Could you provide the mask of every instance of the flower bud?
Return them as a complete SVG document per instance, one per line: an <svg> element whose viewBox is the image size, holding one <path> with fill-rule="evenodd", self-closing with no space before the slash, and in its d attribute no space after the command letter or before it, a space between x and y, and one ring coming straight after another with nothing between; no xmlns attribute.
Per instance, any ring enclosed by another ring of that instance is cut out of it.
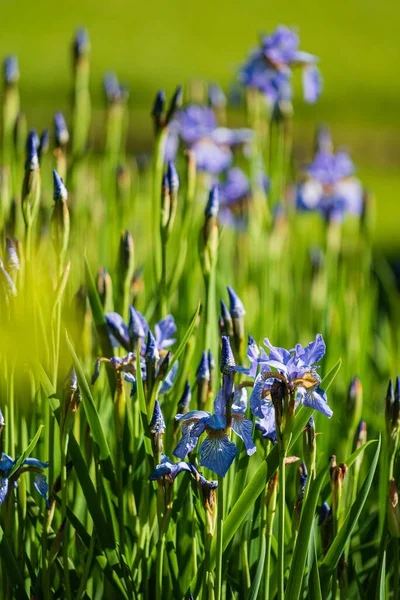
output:
<svg viewBox="0 0 400 600"><path fill-rule="evenodd" d="M201 359L198 367L196 373L196 379L198 391L197 396L197 405L199 410L203 409L206 403L209 391L210 373L209 363L207 353L206 351L203 351Z"/></svg>
<svg viewBox="0 0 400 600"><path fill-rule="evenodd" d="M211 393L213 389L214 385L214 379L216 366L214 358L210 349L209 349L207 355L210 375L209 384L209 393Z"/></svg>
<svg viewBox="0 0 400 600"><path fill-rule="evenodd" d="M132 236L128 230L121 231L121 233L118 256L117 273L118 271L118 303L116 310L125 318L128 312L128 308L130 303L130 296L131 284L134 272L134 244Z"/></svg>
<svg viewBox="0 0 400 600"><path fill-rule="evenodd" d="M96 284L97 290L105 313L112 312L113 310L113 291L112 280L110 275L104 267L103 267L98 270Z"/></svg>
<svg viewBox="0 0 400 600"><path fill-rule="evenodd" d="M244 332L244 319L245 311L243 303L231 287L227 286L230 302L230 314L232 319L233 327L233 333L234 343L237 351L240 356L245 335Z"/></svg>
<svg viewBox="0 0 400 600"><path fill-rule="evenodd" d="M311 417L303 430L303 448L304 460L311 477L315 477L316 457L316 437L315 426L313 417Z"/></svg>
<svg viewBox="0 0 400 600"><path fill-rule="evenodd" d="M41 136L40 137L40 141L38 151L39 162L40 164L43 156L43 155L47 153L49 148L49 138L50 140L49 132L48 128L45 128L42 132Z"/></svg>
<svg viewBox="0 0 400 600"><path fill-rule="evenodd" d="M149 429L150 431L152 444L153 454L155 458L156 462L158 462L158 456L163 450L162 437L165 431L166 427L160 405L158 400L156 399L154 407L153 415L149 425Z"/></svg>
<svg viewBox="0 0 400 600"><path fill-rule="evenodd" d="M18 83L20 76L18 61L17 56L12 55L5 58L3 65L4 71L4 83L5 87L10 87Z"/></svg>
<svg viewBox="0 0 400 600"><path fill-rule="evenodd" d="M220 324L220 330L221 336L226 336L230 337L233 336L233 324L231 316L229 311L224 301L222 299L220 302L221 310L221 314L219 322Z"/></svg>
<svg viewBox="0 0 400 600"><path fill-rule="evenodd" d="M218 243L218 222L217 220L219 208L219 194L217 186L213 186L210 191L208 200L205 211L205 221L201 236L200 237L200 259L204 276L208 277L215 266L217 261Z"/></svg>
<svg viewBox="0 0 400 600"><path fill-rule="evenodd" d="M176 111L182 106L183 100L183 89L182 85L178 85L172 98L169 106L165 121L166 125L170 123L174 116Z"/></svg>
<svg viewBox="0 0 400 600"><path fill-rule="evenodd" d="M63 398L61 406L60 421L60 431L62 439L71 432L79 405L81 401L81 396L79 388L77 375L74 367L71 367L64 382L63 393Z"/></svg>
<svg viewBox="0 0 400 600"><path fill-rule="evenodd" d="M162 90L158 90L153 106L152 110L151 115L153 119L154 126L156 133L160 131L163 127L162 116L164 111L166 98L165 97L165 92Z"/></svg>
<svg viewBox="0 0 400 600"><path fill-rule="evenodd" d="M188 410L190 404L191 398L191 390L190 385L188 380L186 380L184 389L181 397L178 403L177 408L177 413L180 414L184 414L189 411ZM179 426L179 422L176 422L176 425Z"/></svg>
<svg viewBox="0 0 400 600"><path fill-rule="evenodd" d="M90 52L90 41L87 29L85 28L78 28L75 33L73 44L73 56L75 64L78 64L81 59L88 56Z"/></svg>
<svg viewBox="0 0 400 600"><path fill-rule="evenodd" d="M51 221L52 239L55 250L61 264L64 262L69 240L70 224L69 211L67 202L68 196L67 190L62 180L56 171L53 169L54 191L53 197L55 202L52 215Z"/></svg>
<svg viewBox="0 0 400 600"><path fill-rule="evenodd" d="M326 553L330 546L332 542L333 538L333 523L332 512L328 504L325 501L320 510L319 515L318 525L321 531L321 537L323 552Z"/></svg>
<svg viewBox="0 0 400 600"><path fill-rule="evenodd" d="M54 140L56 148L60 148L64 151L69 141L69 134L68 130L63 114L59 111L57 111L54 116Z"/></svg>
<svg viewBox="0 0 400 600"><path fill-rule="evenodd" d="M15 276L16 272L20 270L20 262L17 250L13 242L8 238L6 238L5 266L8 273L13 277Z"/></svg>

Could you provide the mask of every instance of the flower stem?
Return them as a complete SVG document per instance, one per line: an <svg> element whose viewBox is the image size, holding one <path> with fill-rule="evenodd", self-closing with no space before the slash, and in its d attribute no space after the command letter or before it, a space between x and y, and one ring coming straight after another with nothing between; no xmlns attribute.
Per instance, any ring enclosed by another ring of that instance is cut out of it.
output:
<svg viewBox="0 0 400 600"><path fill-rule="evenodd" d="M64 580L66 596L68 600L72 599L71 587L68 563L68 532L67 509L67 469L66 465L67 461L67 452L69 440L69 435L67 432L61 442L61 515L62 523L64 523L64 536L62 546L63 546Z"/></svg>
<svg viewBox="0 0 400 600"><path fill-rule="evenodd" d="M217 508L217 527L216 536L217 534L216 543L216 572L215 595L215 600L221 600L222 576L222 566L223 544L223 534L224 512L224 479L218 475Z"/></svg>
<svg viewBox="0 0 400 600"><path fill-rule="evenodd" d="M284 577L285 567L284 563L285 551L285 531L284 527L285 519L285 456L283 452L281 452L279 466L279 507L278 530L278 563L277 567L278 579L278 600L284 600Z"/></svg>

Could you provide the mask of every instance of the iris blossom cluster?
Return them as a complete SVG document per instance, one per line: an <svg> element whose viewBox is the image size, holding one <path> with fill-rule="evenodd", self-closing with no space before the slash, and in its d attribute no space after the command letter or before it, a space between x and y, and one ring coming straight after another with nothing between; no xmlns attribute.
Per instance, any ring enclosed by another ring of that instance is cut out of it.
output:
<svg viewBox="0 0 400 600"><path fill-rule="evenodd" d="M303 75L303 94L306 102L313 103L318 99L322 90L322 81L320 73L316 65L318 58L311 54L299 50L299 36L287 26L279 25L273 33L262 37L258 48L251 53L247 61L242 67L239 74L240 81L245 87L255 89L264 94L272 108L291 102L292 96L292 73L294 68L301 67Z"/></svg>
<svg viewBox="0 0 400 600"><path fill-rule="evenodd" d="M228 337L222 336L222 351L221 370L223 374L222 387L218 393L214 403L214 414L200 410L194 410L184 414L179 414L174 418L182 424L182 437L172 454L183 460L196 446L201 435L206 432L206 437L199 448L200 460L200 465L208 468L221 477L224 477L238 453L236 444L230 440L229 433L231 428L243 441L248 455L252 455L256 450L252 437L252 422L244 417L247 406L247 390L234 387L235 363Z"/></svg>
<svg viewBox="0 0 400 600"><path fill-rule="evenodd" d="M197 169L214 175L218 175L230 167L233 159L232 148L251 142L254 133L249 129L230 129L217 126L216 118L212 109L205 106L192 104L187 106L176 113L175 118L169 125L169 134L166 149L166 160L174 160L180 143L191 150L195 156Z"/></svg>
<svg viewBox="0 0 400 600"><path fill-rule="evenodd" d="M111 365L117 372L122 373L125 380L132 385L132 396L136 390L136 351L139 341L141 345L141 355L140 359L142 379L146 382L148 371L152 370L154 379L164 380L158 393L163 394L167 392L172 388L179 365L177 360L173 365L164 379L164 375L168 368L171 354L167 349L177 341L172 337L176 332L176 326L173 316L169 315L155 324L154 335L143 315L131 305L129 309L130 317L127 325L122 317L117 312L107 313L105 316L111 342L114 347L122 347L129 352L124 357L98 358L92 380L93 385L99 376L101 362L105 362Z"/></svg>
<svg viewBox="0 0 400 600"><path fill-rule="evenodd" d="M317 150L313 160L304 170L306 180L297 187L296 196L296 202L298 209L306 211L319 211L326 220L333 220L342 221L347 213L360 217L364 207L364 192L362 184L354 175L355 170L354 165L350 157L345 151L341 150L335 153L332 150L332 144L328 130L324 128L319 131L317 141Z"/></svg>
<svg viewBox="0 0 400 600"><path fill-rule="evenodd" d="M295 408L300 402L304 405L320 412L329 418L333 415L332 411L328 404L326 394L320 386L321 379L317 372L317 364L324 356L326 349L323 337L319 333L313 342L304 347L300 344L290 350L273 346L266 337L264 344L270 352L259 351L252 339L249 345L248 356L251 362L251 367L247 370L248 374L254 376L260 365L260 372L255 377L254 387L250 400L251 411L259 420L257 426L265 437L276 439L276 408L271 394L275 381L282 381L288 392L295 397Z"/></svg>

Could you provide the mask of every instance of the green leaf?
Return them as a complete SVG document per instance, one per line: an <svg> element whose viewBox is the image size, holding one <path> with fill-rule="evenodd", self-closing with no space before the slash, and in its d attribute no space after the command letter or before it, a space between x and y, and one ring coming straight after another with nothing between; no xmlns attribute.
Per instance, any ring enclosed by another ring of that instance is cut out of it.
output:
<svg viewBox="0 0 400 600"><path fill-rule="evenodd" d="M40 424L39 428L34 437L26 449L17 460L14 465L11 469L8 475L8 478L11 478L14 473L20 468L22 464L30 455L36 446L41 434L41 432L44 426Z"/></svg>
<svg viewBox="0 0 400 600"><path fill-rule="evenodd" d="M266 543L265 535L263 535L261 543L261 550L260 555L258 558L258 563L256 573L253 581L251 587L250 591L247 597L247 600L257 600L262 577L263 575L265 565Z"/></svg>
<svg viewBox="0 0 400 600"><path fill-rule="evenodd" d="M81 365L66 331L66 341L72 357L74 365L78 378L80 388L83 394L83 405L91 431L92 436L99 449L99 456L100 460L106 460L110 455L110 450L101 423L92 395Z"/></svg>
<svg viewBox="0 0 400 600"><path fill-rule="evenodd" d="M103 512L98 494L91 478L79 444L71 431L69 438L69 445L68 449L78 480L87 503L88 509L94 524L99 542L102 548L115 548L115 540L112 527L108 525ZM49 400L52 410L58 423L60 419L60 411L54 398L54 389L50 381L43 368L39 364L40 368L38 370L42 387Z"/></svg>
<svg viewBox="0 0 400 600"><path fill-rule="evenodd" d="M110 340L102 304L90 269L86 255L84 257L86 281L88 292L88 296L94 322L99 339L103 355L108 358L113 356L113 349Z"/></svg>
<svg viewBox="0 0 400 600"><path fill-rule="evenodd" d="M333 382L337 374L341 367L342 363L342 359L340 357L339 359L335 364L324 377L321 382L321 388L322 386L325 392L329 389L329 388Z"/></svg>
<svg viewBox="0 0 400 600"><path fill-rule="evenodd" d="M149 424L146 401L143 385L140 361L140 343L137 348L136 361L136 378L137 396L139 405L144 436L144 444L149 464L150 472L154 470L155 466L149 429Z"/></svg>
<svg viewBox="0 0 400 600"><path fill-rule="evenodd" d="M292 600L297 600L300 596L308 550L310 542L310 538L313 533L312 529L317 505L323 483L328 476L328 470L324 469L319 472L318 476L311 484L309 493L305 502L302 507L298 534L292 558L288 582L285 595Z"/></svg>
<svg viewBox="0 0 400 600"><path fill-rule="evenodd" d="M23 600L28 600L28 596L25 592L24 585L24 580L3 530L0 524L0 554L3 565L3 573L6 573L14 587L15 598Z"/></svg>
<svg viewBox="0 0 400 600"><path fill-rule="evenodd" d="M335 569L339 561L341 555L356 525L369 493L374 476L381 448L381 438L379 438L378 445L367 476L353 505L348 513L343 525L333 541L322 563L321 568L326 572L330 572Z"/></svg>

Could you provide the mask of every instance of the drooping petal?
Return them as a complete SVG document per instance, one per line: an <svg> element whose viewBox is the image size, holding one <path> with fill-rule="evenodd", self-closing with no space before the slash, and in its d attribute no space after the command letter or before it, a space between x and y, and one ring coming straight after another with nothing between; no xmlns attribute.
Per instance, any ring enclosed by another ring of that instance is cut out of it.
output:
<svg viewBox="0 0 400 600"><path fill-rule="evenodd" d="M172 366L165 379L164 380L159 393L161 395L166 393L171 390L175 381L175 380L179 366L179 364L177 360Z"/></svg>
<svg viewBox="0 0 400 600"><path fill-rule="evenodd" d="M318 387L317 388L310 390L303 395L302 402L303 405L314 409L320 412L329 418L331 418L333 414L332 410L329 406L327 402L327 397L325 391Z"/></svg>
<svg viewBox="0 0 400 600"><path fill-rule="evenodd" d="M49 507L48 494L49 486L46 477L43 473L41 473L36 476L34 481L34 485L40 495L45 499L47 507Z"/></svg>
<svg viewBox="0 0 400 600"><path fill-rule="evenodd" d="M48 462L43 462L37 459L33 458L28 458L24 461L23 461L22 465L33 466L39 468L48 468L50 463Z"/></svg>
<svg viewBox="0 0 400 600"><path fill-rule="evenodd" d="M205 411L189 411L188 413L180 415L176 415L175 419L178 421L182 421L182 437L173 452L174 455L183 460L189 452L193 450L197 444L198 438L205 429L205 423L202 431L197 435L193 434L193 430L196 424L201 420L205 420L211 415Z"/></svg>
<svg viewBox="0 0 400 600"><path fill-rule="evenodd" d="M0 505L2 504L5 499L6 496L8 491L8 483L9 485L8 478L6 477L0 477Z"/></svg>
<svg viewBox="0 0 400 600"><path fill-rule="evenodd" d="M235 433L242 439L245 445L247 453L250 456L256 452L256 447L253 440L252 435L252 422L244 417L243 414L237 413L232 413L232 428Z"/></svg>
<svg viewBox="0 0 400 600"><path fill-rule="evenodd" d="M263 415L261 419L256 421L256 429L260 430L264 438L265 437L274 440L276 439L276 428L275 411L272 403L270 406L266 406L263 411Z"/></svg>
<svg viewBox="0 0 400 600"><path fill-rule="evenodd" d="M311 64L303 69L302 79L303 87L303 92L304 98L306 102L312 104L316 102L321 95L323 83L321 74L318 68L315 64Z"/></svg>
<svg viewBox="0 0 400 600"><path fill-rule="evenodd" d="M113 347L117 347L122 346L127 350L129 350L130 340L128 332L128 328L123 319L117 312L106 313L105 318L109 332L111 342Z"/></svg>
<svg viewBox="0 0 400 600"><path fill-rule="evenodd" d="M188 463L181 461L176 463L172 463L165 455L162 455L160 464L157 465L155 470L149 475L149 480L157 480L163 476L168 475L173 482L178 474L184 471L192 472L191 467Z"/></svg>
<svg viewBox="0 0 400 600"><path fill-rule="evenodd" d="M3 473L7 474L13 466L15 462L11 457L3 452L0 461L0 471L5 472Z"/></svg>
<svg viewBox="0 0 400 600"><path fill-rule="evenodd" d="M201 445L199 450L200 454L200 465L210 469L211 470L221 477L224 477L235 458L238 453L236 445L230 441L227 435L216 431L215 433L209 434Z"/></svg>
<svg viewBox="0 0 400 600"><path fill-rule="evenodd" d="M250 405L251 411L256 417L263 418L263 413L262 408L267 405L272 405L272 403L265 398L263 396L266 384L265 380L262 373L261 373L256 377L253 389L250 399Z"/></svg>
<svg viewBox="0 0 400 600"><path fill-rule="evenodd" d="M169 314L163 319L156 324L154 329L157 346L159 350L168 348L174 344L176 340L173 337L177 330L177 328L173 316Z"/></svg>

